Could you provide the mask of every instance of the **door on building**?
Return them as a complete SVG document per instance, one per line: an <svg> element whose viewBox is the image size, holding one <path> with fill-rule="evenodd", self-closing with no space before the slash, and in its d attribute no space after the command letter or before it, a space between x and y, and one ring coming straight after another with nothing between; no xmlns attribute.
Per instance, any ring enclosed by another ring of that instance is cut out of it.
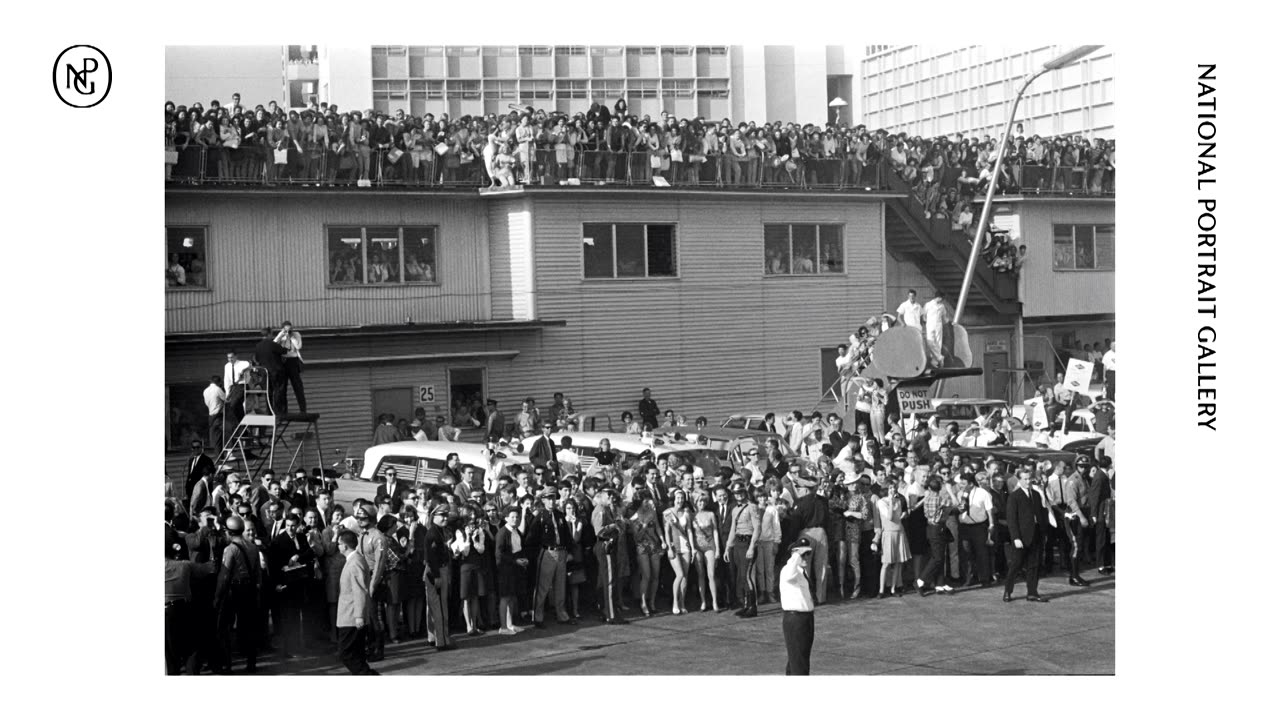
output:
<svg viewBox="0 0 1280 720"><path fill-rule="evenodd" d="M478 419L483 413L485 408L485 376L486 370L482 366L472 368L449 368L448 376L450 412L456 426L464 430L466 426L459 423L464 414Z"/></svg>
<svg viewBox="0 0 1280 720"><path fill-rule="evenodd" d="M1003 371L1009 367L1008 352L992 352L984 354L983 367L983 373L985 381L986 398L1012 400L1009 396L1009 389L1011 374Z"/></svg>
<svg viewBox="0 0 1280 720"><path fill-rule="evenodd" d="M397 423L401 420L407 420L412 421L414 417L414 389L409 387L402 387L398 388L373 389L372 405L373 415L371 419L371 427L376 427L379 419L383 414L390 414L394 416L393 423Z"/></svg>

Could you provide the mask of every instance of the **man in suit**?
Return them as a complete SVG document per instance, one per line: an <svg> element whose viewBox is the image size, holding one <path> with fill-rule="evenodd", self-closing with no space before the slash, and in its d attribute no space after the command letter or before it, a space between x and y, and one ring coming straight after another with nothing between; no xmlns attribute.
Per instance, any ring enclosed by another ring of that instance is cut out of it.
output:
<svg viewBox="0 0 1280 720"><path fill-rule="evenodd" d="M313 551L300 531L300 520L296 515L290 515L284 519L284 532L278 535L271 541L268 552L269 569L275 588L274 599L278 609L277 616L281 622L279 635L282 639L282 650L285 658L295 657L302 644L301 630L305 587L311 576L312 563L315 558Z"/></svg>
<svg viewBox="0 0 1280 720"><path fill-rule="evenodd" d="M531 464L536 467L552 467L557 455L557 449L551 438L552 424L548 421L541 424L541 435L534 441L528 454Z"/></svg>
<svg viewBox="0 0 1280 720"><path fill-rule="evenodd" d="M733 519L736 507L726 485L722 483L713 487L712 493L715 505L712 509L716 517L719 535L724 552L716 560L716 574L719 596L725 603L725 608L737 608L737 601L735 568L730 560L731 554L727 547L733 524Z"/></svg>
<svg viewBox="0 0 1280 720"><path fill-rule="evenodd" d="M372 604L368 582L369 568L363 557L356 550L357 536L349 531L342 531L338 537L338 544L345 559L339 581L339 595L336 620L339 642L339 658L353 675L375 675L379 674L368 665L365 637L369 612Z"/></svg>
<svg viewBox="0 0 1280 720"><path fill-rule="evenodd" d="M1010 603L1013 599L1012 594L1019 569L1025 569L1027 582L1027 600L1034 602L1048 602L1038 594L1039 561L1043 551L1044 529L1041 518L1045 514L1041 494L1031 486L1031 469L1025 466L1017 472L1017 486L1009 495L1006 506L1006 518L1011 541L1013 545L1005 586L1003 600Z"/></svg>
<svg viewBox="0 0 1280 720"><path fill-rule="evenodd" d="M266 369L268 376L270 402L272 413L277 415L287 413L286 379L283 359L287 351L282 345L276 342L274 332L269 328L263 330L261 340L255 345L254 354L254 360L256 364Z"/></svg>
<svg viewBox="0 0 1280 720"><path fill-rule="evenodd" d="M390 502L392 513L398 513L403 505L403 496L404 484L397 480L396 469L388 467L384 472L384 482L377 487L374 500L375 505L379 505L385 501Z"/></svg>
<svg viewBox="0 0 1280 720"><path fill-rule="evenodd" d="M565 607L565 591L567 575L568 545L571 539L571 533L563 513L555 507L559 492L553 487L546 487L537 494L543 505L542 509L536 512L527 535L530 555L537 558L536 575L537 584L533 608L534 626L543 629L545 605L549 595L553 598L557 619L562 624L578 624L568 614Z"/></svg>
<svg viewBox="0 0 1280 720"><path fill-rule="evenodd" d="M458 499L460 504L465 504L471 501L471 496L473 492L479 491L483 492L483 488L475 477L475 469L471 466L465 466L462 470L462 480L455 485L453 489L453 493Z"/></svg>
<svg viewBox="0 0 1280 720"><path fill-rule="evenodd" d="M189 494L190 501L188 517L194 518L198 516L200 511L211 504L215 486L219 484L219 474L203 475L192 487Z"/></svg>
<svg viewBox="0 0 1280 720"><path fill-rule="evenodd" d="M184 498L191 498L193 487L201 478L214 475L215 467L212 458L205 454L203 441L194 439L191 443L191 454L186 463L186 480L184 486Z"/></svg>

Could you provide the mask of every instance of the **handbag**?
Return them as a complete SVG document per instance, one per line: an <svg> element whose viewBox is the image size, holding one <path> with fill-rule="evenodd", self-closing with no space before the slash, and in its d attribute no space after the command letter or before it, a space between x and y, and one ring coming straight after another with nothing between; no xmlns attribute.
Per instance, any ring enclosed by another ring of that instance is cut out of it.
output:
<svg viewBox="0 0 1280 720"><path fill-rule="evenodd" d="M662 158L656 154L651 154L650 157L650 167L653 169L660 169L662 164Z"/></svg>
<svg viewBox="0 0 1280 720"><path fill-rule="evenodd" d="M557 145L555 149L556 161L559 164L568 164L568 148L564 145Z"/></svg>
<svg viewBox="0 0 1280 720"><path fill-rule="evenodd" d="M671 162L683 162L683 154L681 150L677 149L672 149L670 152L670 158Z"/></svg>
<svg viewBox="0 0 1280 720"><path fill-rule="evenodd" d="M460 154L459 162L463 164L469 163L474 160L474 153L464 152Z"/></svg>
<svg viewBox="0 0 1280 720"><path fill-rule="evenodd" d="M178 160L178 153L175 149L174 151L165 151L165 164L172 165L177 164Z"/></svg>
<svg viewBox="0 0 1280 720"><path fill-rule="evenodd" d="M434 147L436 154L442 156L448 151L449 147L448 143L441 142Z"/></svg>
<svg viewBox="0 0 1280 720"><path fill-rule="evenodd" d="M398 148L393 148L388 151L387 156L388 161L392 163L396 163L404 155L403 151Z"/></svg>
<svg viewBox="0 0 1280 720"><path fill-rule="evenodd" d="M278 165L287 164L288 162L288 151L286 150L273 150L274 160L274 164Z"/></svg>
<svg viewBox="0 0 1280 720"><path fill-rule="evenodd" d="M693 154L689 157L691 162L700 163L706 163L706 156L701 154Z"/></svg>

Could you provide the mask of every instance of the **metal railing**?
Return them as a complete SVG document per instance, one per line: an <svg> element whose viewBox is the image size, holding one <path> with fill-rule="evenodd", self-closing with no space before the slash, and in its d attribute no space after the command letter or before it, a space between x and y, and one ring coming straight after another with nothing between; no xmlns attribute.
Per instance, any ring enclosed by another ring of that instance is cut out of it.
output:
<svg viewBox="0 0 1280 720"><path fill-rule="evenodd" d="M245 145L235 148L192 144L168 153L166 179L170 184L212 185L357 186L367 179L370 187L485 187L491 184L484 154L450 148L441 153L431 147L408 150L335 144L294 147L281 151L263 145ZM606 149L537 148L527 157L517 155L512 172L513 183L538 186L597 185L648 187L664 184L669 187L799 189L870 191L885 189L881 165L864 166L850 158L781 158L756 154L741 158L716 154L634 151L612 152Z"/></svg>

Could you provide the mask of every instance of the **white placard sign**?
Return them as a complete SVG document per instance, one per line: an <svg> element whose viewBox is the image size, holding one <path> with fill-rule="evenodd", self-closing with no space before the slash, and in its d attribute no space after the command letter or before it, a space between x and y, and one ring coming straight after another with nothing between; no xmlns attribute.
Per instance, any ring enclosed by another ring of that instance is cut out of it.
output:
<svg viewBox="0 0 1280 720"><path fill-rule="evenodd" d="M905 417L911 414L932 414L934 410L929 395L929 388L900 388L896 389L901 415Z"/></svg>
<svg viewBox="0 0 1280 720"><path fill-rule="evenodd" d="M1094 369L1094 363L1076 359L1071 359L1068 363L1064 380L1065 387L1076 393L1085 393L1089 388L1091 379Z"/></svg>

